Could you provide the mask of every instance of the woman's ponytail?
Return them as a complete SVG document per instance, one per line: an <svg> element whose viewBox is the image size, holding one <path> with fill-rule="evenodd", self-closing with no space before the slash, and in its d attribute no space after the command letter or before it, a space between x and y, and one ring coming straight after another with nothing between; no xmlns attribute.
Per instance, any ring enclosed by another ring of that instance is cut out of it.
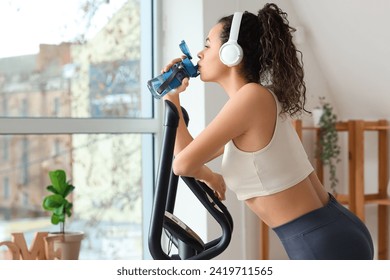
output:
<svg viewBox="0 0 390 280"><path fill-rule="evenodd" d="M260 67L259 72L260 83L269 87L276 95L279 101L282 105L282 111L291 115L291 116L299 114L303 111L307 112L304 107L306 100L306 88L304 80L304 74L302 58L302 53L297 50L293 42L292 32L296 30L289 26L289 22L287 19L287 14L274 4L266 4L263 9L259 10L258 15L259 29L261 30L260 41L260 47L261 51L258 59Z"/></svg>

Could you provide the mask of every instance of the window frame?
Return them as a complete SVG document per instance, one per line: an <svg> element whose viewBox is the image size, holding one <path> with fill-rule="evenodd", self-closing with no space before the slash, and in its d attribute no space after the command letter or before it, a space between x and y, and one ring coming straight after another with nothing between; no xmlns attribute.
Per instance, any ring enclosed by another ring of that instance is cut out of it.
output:
<svg viewBox="0 0 390 280"><path fill-rule="evenodd" d="M148 134L143 139L146 145L142 145L142 156L143 154L142 168L143 186L151 186L143 189L143 259L151 259L148 247L148 233L153 200L154 187L155 181L155 172L158 162L159 147L161 142L162 122L161 117L161 103L156 102L153 98L151 106L151 118L72 118L68 117L64 118L38 117L0 117L0 136L15 135L45 135L68 134ZM153 76L156 62L154 51L156 44L156 35L155 28L157 28L159 5L158 1L154 0L145 1L140 1L141 17L141 47L143 54L141 57L141 73L140 77L141 93L141 97L151 95L145 83ZM153 137L149 137L150 133Z"/></svg>

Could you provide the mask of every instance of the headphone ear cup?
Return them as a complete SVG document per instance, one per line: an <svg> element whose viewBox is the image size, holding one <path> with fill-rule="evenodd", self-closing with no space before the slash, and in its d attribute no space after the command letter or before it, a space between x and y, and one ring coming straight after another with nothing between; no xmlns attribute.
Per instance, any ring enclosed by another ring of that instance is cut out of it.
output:
<svg viewBox="0 0 390 280"><path fill-rule="evenodd" d="M238 65L242 60L243 56L243 52L241 47L238 43L234 42L229 42L229 41L224 44L221 47L219 51L220 60L226 65L230 67Z"/></svg>

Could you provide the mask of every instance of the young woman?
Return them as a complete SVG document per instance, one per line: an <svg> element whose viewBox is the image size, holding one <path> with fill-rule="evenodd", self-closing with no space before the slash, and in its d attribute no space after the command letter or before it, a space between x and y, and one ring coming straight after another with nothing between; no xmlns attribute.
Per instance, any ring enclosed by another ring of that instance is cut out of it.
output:
<svg viewBox="0 0 390 280"><path fill-rule="evenodd" d="M305 111L305 84L303 78L303 67L293 42L291 32L295 30L289 26L286 13L274 4L266 4L256 15L248 12L240 13L222 18L209 32L204 49L198 53L200 77L203 82L217 82L226 92L229 99L216 117L196 138L192 138L181 116L176 139L173 169L177 175L193 177L206 183L221 200L225 199L226 186L235 192L239 200L243 200L254 213L277 233L290 259L373 259L373 246L371 236L365 225L352 213L336 201L334 197L325 191L316 174L291 123L291 118ZM223 53L230 33L238 31L238 43L243 52L234 58L235 48L228 50L228 54ZM189 84L186 78L179 88L164 97L180 108L180 95ZM214 172L204 164L223 154L222 167L222 175ZM164 72L181 59L175 59L164 68Z"/></svg>

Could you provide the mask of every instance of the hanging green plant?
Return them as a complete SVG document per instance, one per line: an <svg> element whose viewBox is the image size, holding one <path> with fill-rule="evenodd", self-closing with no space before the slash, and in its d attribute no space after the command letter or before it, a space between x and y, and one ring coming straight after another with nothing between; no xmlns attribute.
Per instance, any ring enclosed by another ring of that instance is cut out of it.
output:
<svg viewBox="0 0 390 280"><path fill-rule="evenodd" d="M338 134L336 129L337 115L333 112L333 108L330 103L326 102L324 97L320 97L320 102L323 112L320 119L319 124L320 135L317 147L317 158L320 159L324 166L328 166L329 170L329 174L330 188L335 195L336 191L336 187L338 183L337 172L336 164L340 161L339 154L340 156L340 147L338 143Z"/></svg>

